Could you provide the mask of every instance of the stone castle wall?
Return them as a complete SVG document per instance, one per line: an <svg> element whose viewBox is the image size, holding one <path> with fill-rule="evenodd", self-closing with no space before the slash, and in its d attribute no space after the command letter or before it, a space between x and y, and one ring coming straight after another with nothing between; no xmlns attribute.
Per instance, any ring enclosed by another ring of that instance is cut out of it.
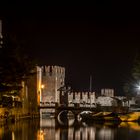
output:
<svg viewBox="0 0 140 140"><path fill-rule="evenodd" d="M95 92L72 92L68 94L68 102L71 103L91 103L91 104L95 103L96 97L95 96Z"/></svg>
<svg viewBox="0 0 140 140"><path fill-rule="evenodd" d="M101 89L101 96L103 96L114 97L114 89Z"/></svg>
<svg viewBox="0 0 140 140"><path fill-rule="evenodd" d="M41 67L42 73L42 83L44 86L44 88L42 88L42 102L59 102L59 91L57 91L60 87L64 86L65 82L65 69L64 67L56 66L43 66Z"/></svg>

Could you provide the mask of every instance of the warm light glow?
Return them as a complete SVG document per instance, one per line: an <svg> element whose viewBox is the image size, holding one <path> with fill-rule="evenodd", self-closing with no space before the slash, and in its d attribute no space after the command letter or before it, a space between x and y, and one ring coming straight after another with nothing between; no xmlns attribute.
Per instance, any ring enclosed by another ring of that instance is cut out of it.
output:
<svg viewBox="0 0 140 140"><path fill-rule="evenodd" d="M139 96L140 92L140 82L136 82L138 83L135 83L134 88L135 86L135 91Z"/></svg>
<svg viewBox="0 0 140 140"><path fill-rule="evenodd" d="M139 82L136 87L137 93L138 94L140 94L140 82Z"/></svg>
<svg viewBox="0 0 140 140"><path fill-rule="evenodd" d="M45 86L43 85L41 85L42 90Z"/></svg>
<svg viewBox="0 0 140 140"><path fill-rule="evenodd" d="M41 130L37 132L37 140L44 140L44 134L43 130Z"/></svg>
<svg viewBox="0 0 140 140"><path fill-rule="evenodd" d="M139 86L138 84L137 89L140 90L140 85Z"/></svg>
<svg viewBox="0 0 140 140"><path fill-rule="evenodd" d="M140 131L140 127L138 122L121 122L119 126L120 127L124 127L131 128L131 129Z"/></svg>
<svg viewBox="0 0 140 140"><path fill-rule="evenodd" d="M12 130L12 140L15 140L15 134Z"/></svg>

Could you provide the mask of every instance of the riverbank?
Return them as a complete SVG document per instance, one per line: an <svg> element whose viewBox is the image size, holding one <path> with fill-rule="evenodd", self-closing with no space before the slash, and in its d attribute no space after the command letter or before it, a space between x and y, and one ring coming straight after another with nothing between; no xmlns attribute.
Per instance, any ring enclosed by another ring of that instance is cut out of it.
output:
<svg viewBox="0 0 140 140"><path fill-rule="evenodd" d="M33 113L35 112L30 113L26 113L22 108L14 108L10 109L6 108L0 108L0 125L5 125L7 123L12 123L18 121L22 119L32 119L39 118L40 116L40 114L38 113Z"/></svg>

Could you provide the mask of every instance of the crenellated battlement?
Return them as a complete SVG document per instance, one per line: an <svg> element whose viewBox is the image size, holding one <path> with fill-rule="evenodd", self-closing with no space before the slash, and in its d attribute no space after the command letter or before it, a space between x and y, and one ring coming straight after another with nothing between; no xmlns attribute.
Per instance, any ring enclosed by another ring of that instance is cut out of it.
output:
<svg viewBox="0 0 140 140"><path fill-rule="evenodd" d="M114 89L101 89L101 95L104 96L114 97Z"/></svg>
<svg viewBox="0 0 140 140"><path fill-rule="evenodd" d="M65 68L60 66L42 66L41 69L42 67L42 72L49 76L52 76L61 75L65 76Z"/></svg>
<svg viewBox="0 0 140 140"><path fill-rule="evenodd" d="M87 96L90 95L95 94L95 92L69 92L69 96L70 94L77 95Z"/></svg>
<svg viewBox="0 0 140 140"><path fill-rule="evenodd" d="M48 66L44 65L46 66L41 66L42 80L42 84L44 87L42 90L42 101L44 101L49 102L47 101L57 102L59 101L58 92L57 90L61 87L64 86L65 82L65 68L60 66Z"/></svg>
<svg viewBox="0 0 140 140"><path fill-rule="evenodd" d="M68 93L68 100L69 102L78 103L95 103L95 97L96 99L95 95L95 92L72 92Z"/></svg>

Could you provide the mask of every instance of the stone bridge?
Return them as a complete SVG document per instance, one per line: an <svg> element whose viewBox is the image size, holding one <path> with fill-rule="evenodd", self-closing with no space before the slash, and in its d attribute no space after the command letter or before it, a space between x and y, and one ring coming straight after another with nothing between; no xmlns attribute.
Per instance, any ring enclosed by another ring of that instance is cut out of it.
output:
<svg viewBox="0 0 140 140"><path fill-rule="evenodd" d="M57 117L61 114L65 115L62 113L68 113L70 111L75 117L76 118L78 114L84 111L95 111L96 109L95 105L85 104L84 105L82 104L76 103L72 105L71 104L65 105L64 104L62 105L58 104L60 105L57 104L49 105L40 106L39 109L54 109L55 111L55 117Z"/></svg>
<svg viewBox="0 0 140 140"><path fill-rule="evenodd" d="M57 117L61 114L63 114L63 112L68 113L68 111L72 112L75 118L77 118L78 114L79 114L84 111L94 111L97 109L94 107L82 107L74 106L76 107L71 107L65 106L67 107L57 107L55 110L55 116Z"/></svg>
<svg viewBox="0 0 140 140"><path fill-rule="evenodd" d="M54 109L55 111L55 116L58 116L60 113L65 111L66 112L70 111L75 115L73 116L77 116L80 112L84 111L88 111L92 110L91 111L95 110L96 105L95 104L95 92L71 92L71 89L69 87L67 88L64 86L57 90L59 91L58 100L57 102L49 100L45 100L45 102L41 102L39 108L42 109Z"/></svg>

